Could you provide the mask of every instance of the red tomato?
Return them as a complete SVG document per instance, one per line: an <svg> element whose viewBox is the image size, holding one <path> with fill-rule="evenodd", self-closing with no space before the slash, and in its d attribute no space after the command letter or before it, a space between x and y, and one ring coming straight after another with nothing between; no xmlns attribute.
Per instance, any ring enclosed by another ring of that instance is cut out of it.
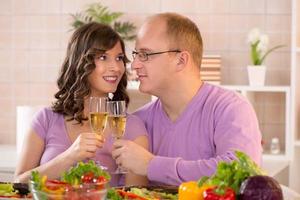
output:
<svg viewBox="0 0 300 200"><path fill-rule="evenodd" d="M95 180L94 178L94 182L97 183L102 183L107 182L107 179L103 176L98 176Z"/></svg>
<svg viewBox="0 0 300 200"><path fill-rule="evenodd" d="M107 181L107 179L103 176L98 176L98 177L93 179L93 183L97 184L96 185L96 187L99 191L100 190L105 188L105 184Z"/></svg>
<svg viewBox="0 0 300 200"><path fill-rule="evenodd" d="M85 174L81 177L82 184L83 183L92 183L93 182L94 174L93 172L89 172Z"/></svg>

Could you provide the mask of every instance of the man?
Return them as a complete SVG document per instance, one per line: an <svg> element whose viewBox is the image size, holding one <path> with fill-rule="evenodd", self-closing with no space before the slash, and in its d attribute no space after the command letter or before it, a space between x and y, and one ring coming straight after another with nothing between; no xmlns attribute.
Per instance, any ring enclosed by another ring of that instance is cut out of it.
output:
<svg viewBox="0 0 300 200"><path fill-rule="evenodd" d="M150 17L143 25L138 33L136 43L132 68L136 70L140 83L140 91L157 96L157 100L146 105L134 113L143 120L147 128L151 153L129 141L121 140L115 142L113 156L117 163L137 174L146 175L150 181L173 185L179 185L182 181L197 180L204 175L209 176L214 173L218 162L222 160L227 161L235 159L234 150L238 149L248 154L256 163L260 164L261 156L261 137L255 112L247 100L233 92L202 82L200 76L200 70L203 47L200 33L196 25L189 19L180 15L172 13L162 13Z"/></svg>

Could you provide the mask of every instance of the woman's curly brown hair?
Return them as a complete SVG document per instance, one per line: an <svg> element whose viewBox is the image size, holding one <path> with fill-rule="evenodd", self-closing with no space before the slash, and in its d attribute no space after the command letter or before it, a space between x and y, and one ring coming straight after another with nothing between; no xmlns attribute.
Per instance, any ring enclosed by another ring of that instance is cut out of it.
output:
<svg viewBox="0 0 300 200"><path fill-rule="evenodd" d="M72 35L67 48L67 53L61 68L60 74L58 78L57 83L59 90L55 95L56 100L52 106L53 111L64 115L65 116L69 117L68 120L75 120L80 123L88 118L85 117L83 112L84 108L84 101L86 97L90 95L91 92L88 77L96 67L94 63L94 57L97 53L104 52L113 48L117 42L121 42L122 51L125 55L123 61L125 67L129 60L126 56L124 43L120 36L110 26L94 22L91 22L80 27ZM129 102L129 97L126 90L127 82L127 74L125 72L120 81L112 100L125 100L127 106Z"/></svg>

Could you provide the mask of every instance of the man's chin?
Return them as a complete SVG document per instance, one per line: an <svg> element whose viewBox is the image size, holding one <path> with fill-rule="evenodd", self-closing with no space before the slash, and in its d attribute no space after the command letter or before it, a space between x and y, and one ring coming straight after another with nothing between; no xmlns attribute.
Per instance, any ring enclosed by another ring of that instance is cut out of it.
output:
<svg viewBox="0 0 300 200"><path fill-rule="evenodd" d="M151 89L144 86L140 84L139 89L140 92L146 94L153 95L152 90Z"/></svg>
<svg viewBox="0 0 300 200"><path fill-rule="evenodd" d="M139 91L143 93L150 94L151 96L151 91L149 90L150 89L145 86L141 84L139 86Z"/></svg>

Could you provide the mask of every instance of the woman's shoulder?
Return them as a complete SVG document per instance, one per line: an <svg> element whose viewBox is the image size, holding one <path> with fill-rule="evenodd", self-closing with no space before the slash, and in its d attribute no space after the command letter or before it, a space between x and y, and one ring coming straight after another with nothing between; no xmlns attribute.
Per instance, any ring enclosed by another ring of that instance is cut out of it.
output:
<svg viewBox="0 0 300 200"><path fill-rule="evenodd" d="M61 114L54 112L52 108L50 107L44 107L40 108L37 112L37 116L50 118L57 117L61 116Z"/></svg>
<svg viewBox="0 0 300 200"><path fill-rule="evenodd" d="M52 108L50 107L41 107L35 114L34 118L33 119L33 123L47 124L49 125L58 120L59 120L63 119L63 115L59 113L54 112Z"/></svg>

